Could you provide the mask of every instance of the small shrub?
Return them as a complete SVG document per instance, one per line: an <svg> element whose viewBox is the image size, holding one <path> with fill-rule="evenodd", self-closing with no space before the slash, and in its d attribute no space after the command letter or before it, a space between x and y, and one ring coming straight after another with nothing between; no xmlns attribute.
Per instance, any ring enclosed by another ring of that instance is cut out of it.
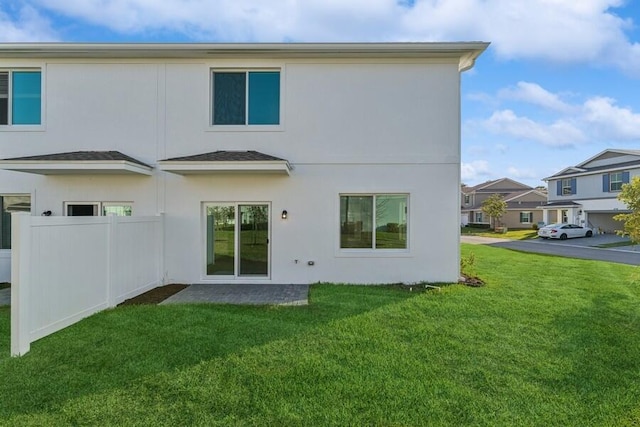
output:
<svg viewBox="0 0 640 427"><path fill-rule="evenodd" d="M474 269L475 265L475 261L476 261L474 253L469 253L469 255L461 257L460 265L461 269L462 272L467 273Z"/></svg>
<svg viewBox="0 0 640 427"><path fill-rule="evenodd" d="M532 229L536 231L540 228L539 227L537 223L533 223L535 224L532 224Z"/></svg>

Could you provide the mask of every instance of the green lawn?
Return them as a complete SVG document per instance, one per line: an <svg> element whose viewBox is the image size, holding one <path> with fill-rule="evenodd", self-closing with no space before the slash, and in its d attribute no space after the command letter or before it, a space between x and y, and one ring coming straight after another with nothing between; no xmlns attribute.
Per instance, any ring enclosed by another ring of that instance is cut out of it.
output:
<svg viewBox="0 0 640 427"><path fill-rule="evenodd" d="M441 291L409 292L395 288L314 285L309 306L285 307L182 306L128 306L106 311L33 344L31 352L19 359L8 358L9 309L0 307L0 425L364 425L399 426L429 425L628 426L640 424L640 286L637 268L623 265L519 253L493 247L462 245L463 255L475 254L474 273L486 281L486 287L445 286Z"/></svg>
<svg viewBox="0 0 640 427"><path fill-rule="evenodd" d="M537 230L530 229L525 229L509 230L505 233L497 233L492 230L486 229L467 227L461 227L461 235L471 235L487 237L493 237L509 239L516 240L521 240L537 238Z"/></svg>

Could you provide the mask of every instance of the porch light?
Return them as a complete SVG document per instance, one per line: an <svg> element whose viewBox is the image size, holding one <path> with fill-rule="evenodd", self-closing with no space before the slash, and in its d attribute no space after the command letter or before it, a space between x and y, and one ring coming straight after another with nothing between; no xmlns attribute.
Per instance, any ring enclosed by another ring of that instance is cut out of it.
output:
<svg viewBox="0 0 640 427"><path fill-rule="evenodd" d="M283 210L281 214L281 218L284 220L286 220L288 216L288 214L287 210Z"/></svg>

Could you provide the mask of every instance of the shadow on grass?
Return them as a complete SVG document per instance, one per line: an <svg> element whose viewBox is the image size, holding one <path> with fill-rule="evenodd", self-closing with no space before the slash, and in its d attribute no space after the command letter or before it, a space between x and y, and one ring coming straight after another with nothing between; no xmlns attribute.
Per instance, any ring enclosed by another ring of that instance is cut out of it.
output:
<svg viewBox="0 0 640 427"><path fill-rule="evenodd" d="M626 419L610 420L610 425L639 425L640 416L637 399L619 399L620 396L640 396L640 360L638 356L640 337L640 310L637 306L637 299L617 292L599 294L593 298L590 306L560 317L556 320L557 329L567 333L555 352L555 358L569 369L563 370L563 375L546 384L550 392L564 389L574 393L583 404L602 414L629 414Z"/></svg>
<svg viewBox="0 0 640 427"><path fill-rule="evenodd" d="M171 372L209 360L243 352L252 347L261 346L271 341L286 339L330 322L353 316L414 297L417 293L390 287L367 287L332 285L312 286L309 306L257 306L206 305L126 306L101 312L57 333L33 343L30 353L20 358L9 358L9 307L0 309L0 378L0 418L58 409L68 400L91 393L97 393L129 384L137 379L164 372Z"/></svg>

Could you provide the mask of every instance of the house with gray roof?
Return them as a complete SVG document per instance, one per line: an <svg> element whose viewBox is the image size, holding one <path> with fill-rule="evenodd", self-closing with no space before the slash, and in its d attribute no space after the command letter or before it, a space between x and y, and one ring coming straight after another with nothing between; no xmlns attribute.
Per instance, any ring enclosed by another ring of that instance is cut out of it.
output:
<svg viewBox="0 0 640 427"><path fill-rule="evenodd" d="M622 224L612 218L617 214L628 212L625 205L617 199L623 184L630 182L631 177L640 175L640 150L607 149L576 165L568 167L544 179L548 185L548 202L542 206L546 223L565 222L589 226L601 233L612 233L622 228Z"/></svg>
<svg viewBox="0 0 640 427"><path fill-rule="evenodd" d="M104 44L30 43L0 44L0 282L8 280L11 254L11 213L28 211L35 216L163 216L163 271L165 283L312 283L320 281L357 283L452 282L459 278L460 73L471 68L489 44L480 42L451 43Z"/></svg>
<svg viewBox="0 0 640 427"><path fill-rule="evenodd" d="M496 225L492 221L482 210L482 203L494 194L500 195L507 204L507 210L505 214L500 220L500 225L512 229L529 229L542 220L543 212L540 206L548 198L544 192L508 178L503 178L485 182L471 187L465 186L461 187L461 224L465 226L470 224L480 226L492 227Z"/></svg>

